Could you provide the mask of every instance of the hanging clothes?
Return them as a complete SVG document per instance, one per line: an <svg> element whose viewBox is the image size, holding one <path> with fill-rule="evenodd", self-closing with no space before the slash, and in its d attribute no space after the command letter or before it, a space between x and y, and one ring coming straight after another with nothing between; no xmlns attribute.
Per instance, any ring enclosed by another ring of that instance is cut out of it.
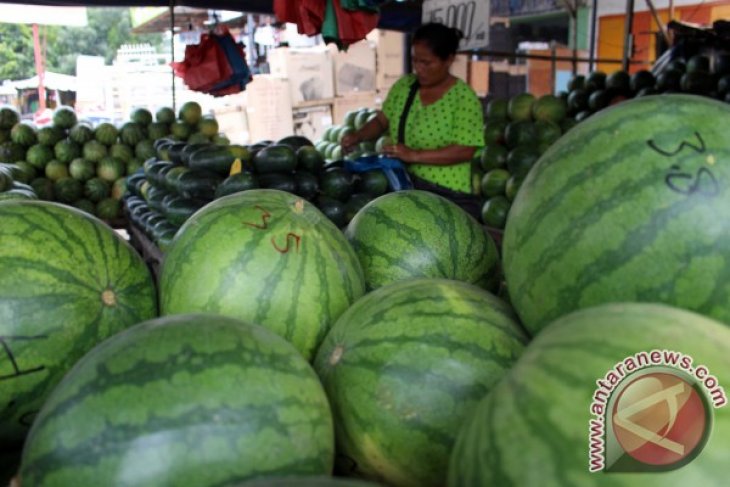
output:
<svg viewBox="0 0 730 487"><path fill-rule="evenodd" d="M347 10L342 7L341 0L332 0L336 16L340 43L345 50L350 45L364 39L368 33L378 26L379 13L360 10Z"/></svg>

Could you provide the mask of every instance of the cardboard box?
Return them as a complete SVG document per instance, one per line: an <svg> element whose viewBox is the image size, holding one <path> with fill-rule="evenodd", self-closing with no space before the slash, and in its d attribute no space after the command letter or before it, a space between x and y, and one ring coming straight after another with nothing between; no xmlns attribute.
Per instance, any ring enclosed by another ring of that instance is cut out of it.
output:
<svg viewBox="0 0 730 487"><path fill-rule="evenodd" d="M383 99L377 92L371 91L372 92L353 93L343 97L335 97L333 107L333 124L338 125L343 123L346 114L350 111L362 108L366 108L381 109Z"/></svg>
<svg viewBox="0 0 730 487"><path fill-rule="evenodd" d="M288 79L290 90L290 99L294 106L303 102L326 99L334 97L333 68L333 60L328 49L324 48L306 48L301 49L283 48L279 48L269 51L268 58L271 74L277 76Z"/></svg>
<svg viewBox="0 0 730 487"><path fill-rule="evenodd" d="M376 52L374 46L367 40L363 40L349 46L348 51L338 52L334 52L335 96L341 96L355 92L371 92L376 90Z"/></svg>
<svg viewBox="0 0 730 487"><path fill-rule="evenodd" d="M246 107L241 105L216 108L212 110L219 126L219 132L224 133L233 144L246 144L250 143L248 123Z"/></svg>
<svg viewBox="0 0 730 487"><path fill-rule="evenodd" d="M470 62L469 67L469 84L479 97L486 97L489 91L489 72L490 66L488 61L475 60Z"/></svg>
<svg viewBox="0 0 730 487"><path fill-rule="evenodd" d="M294 134L306 137L313 142L321 139L326 129L333 124L332 111L332 104L300 108L295 108L292 113Z"/></svg>
<svg viewBox="0 0 730 487"><path fill-rule="evenodd" d="M461 79L466 82L468 82L468 69L469 59L468 55L464 54L457 54L453 63L450 70L451 74Z"/></svg>
<svg viewBox="0 0 730 487"><path fill-rule="evenodd" d="M251 83L247 84L247 103L246 110L250 141L254 143L263 140L276 140L293 134L292 107L289 84L288 80L271 75L256 75Z"/></svg>
<svg viewBox="0 0 730 487"><path fill-rule="evenodd" d="M406 59L406 35L401 32L391 31L379 29L375 29L368 34L367 39L375 45L376 53L376 89L380 91L387 91L401 77L405 74L407 69L405 65Z"/></svg>

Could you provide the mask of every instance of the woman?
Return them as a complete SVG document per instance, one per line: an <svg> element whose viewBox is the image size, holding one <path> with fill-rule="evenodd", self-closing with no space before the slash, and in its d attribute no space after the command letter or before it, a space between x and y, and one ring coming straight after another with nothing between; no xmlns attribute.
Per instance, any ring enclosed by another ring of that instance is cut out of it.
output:
<svg viewBox="0 0 730 487"><path fill-rule="evenodd" d="M342 141L343 151L348 152L361 142L376 139L386 132L395 143L384 147L384 154L402 160L407 166L415 187L448 197L479 220L481 211L479 198L472 194L471 159L477 147L484 145L482 106L473 90L464 82L450 74L450 68L454 60L462 35L460 31L438 23L429 23L418 28L413 35L411 52L414 73L404 76L392 86L377 116L357 131L344 137Z"/></svg>

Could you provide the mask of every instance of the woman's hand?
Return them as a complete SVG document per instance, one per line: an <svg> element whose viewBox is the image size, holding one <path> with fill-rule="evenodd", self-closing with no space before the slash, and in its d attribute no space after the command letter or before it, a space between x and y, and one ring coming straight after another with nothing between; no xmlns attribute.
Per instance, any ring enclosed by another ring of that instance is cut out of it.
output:
<svg viewBox="0 0 730 487"><path fill-rule="evenodd" d="M356 148L358 144L362 142L361 138L360 138L356 132L347 134L342 138L341 145L343 153L344 154L351 152Z"/></svg>
<svg viewBox="0 0 730 487"><path fill-rule="evenodd" d="M419 162L418 157L419 151L410 148L404 144L400 144L387 145L383 146L383 153L387 156L399 159L404 162L408 163L412 163Z"/></svg>

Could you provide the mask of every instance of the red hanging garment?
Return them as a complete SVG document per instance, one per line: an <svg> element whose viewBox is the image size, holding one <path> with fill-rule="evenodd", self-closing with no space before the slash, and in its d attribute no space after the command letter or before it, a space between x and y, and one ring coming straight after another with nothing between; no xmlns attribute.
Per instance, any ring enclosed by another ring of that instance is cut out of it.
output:
<svg viewBox="0 0 730 487"><path fill-rule="evenodd" d="M298 25L300 24L300 20L298 0L274 0L273 5L273 9L276 19L282 22L294 23Z"/></svg>
<svg viewBox="0 0 730 487"><path fill-rule="evenodd" d="M362 10L354 11L347 10L342 7L340 0L332 0L334 7L337 21L339 38L342 46L346 47L365 38L367 34L373 30L378 24L379 17L378 13L363 11Z"/></svg>
<svg viewBox="0 0 730 487"><path fill-rule="evenodd" d="M298 33L311 36L317 35L321 33L325 15L326 4L326 0L299 0L300 18L300 24L298 24Z"/></svg>
<svg viewBox="0 0 730 487"><path fill-rule="evenodd" d="M182 77L186 85L192 90L200 91L221 81L228 79L232 74L232 70L220 45L208 34L202 34L200 44L186 46L184 61L170 63L176 76Z"/></svg>

